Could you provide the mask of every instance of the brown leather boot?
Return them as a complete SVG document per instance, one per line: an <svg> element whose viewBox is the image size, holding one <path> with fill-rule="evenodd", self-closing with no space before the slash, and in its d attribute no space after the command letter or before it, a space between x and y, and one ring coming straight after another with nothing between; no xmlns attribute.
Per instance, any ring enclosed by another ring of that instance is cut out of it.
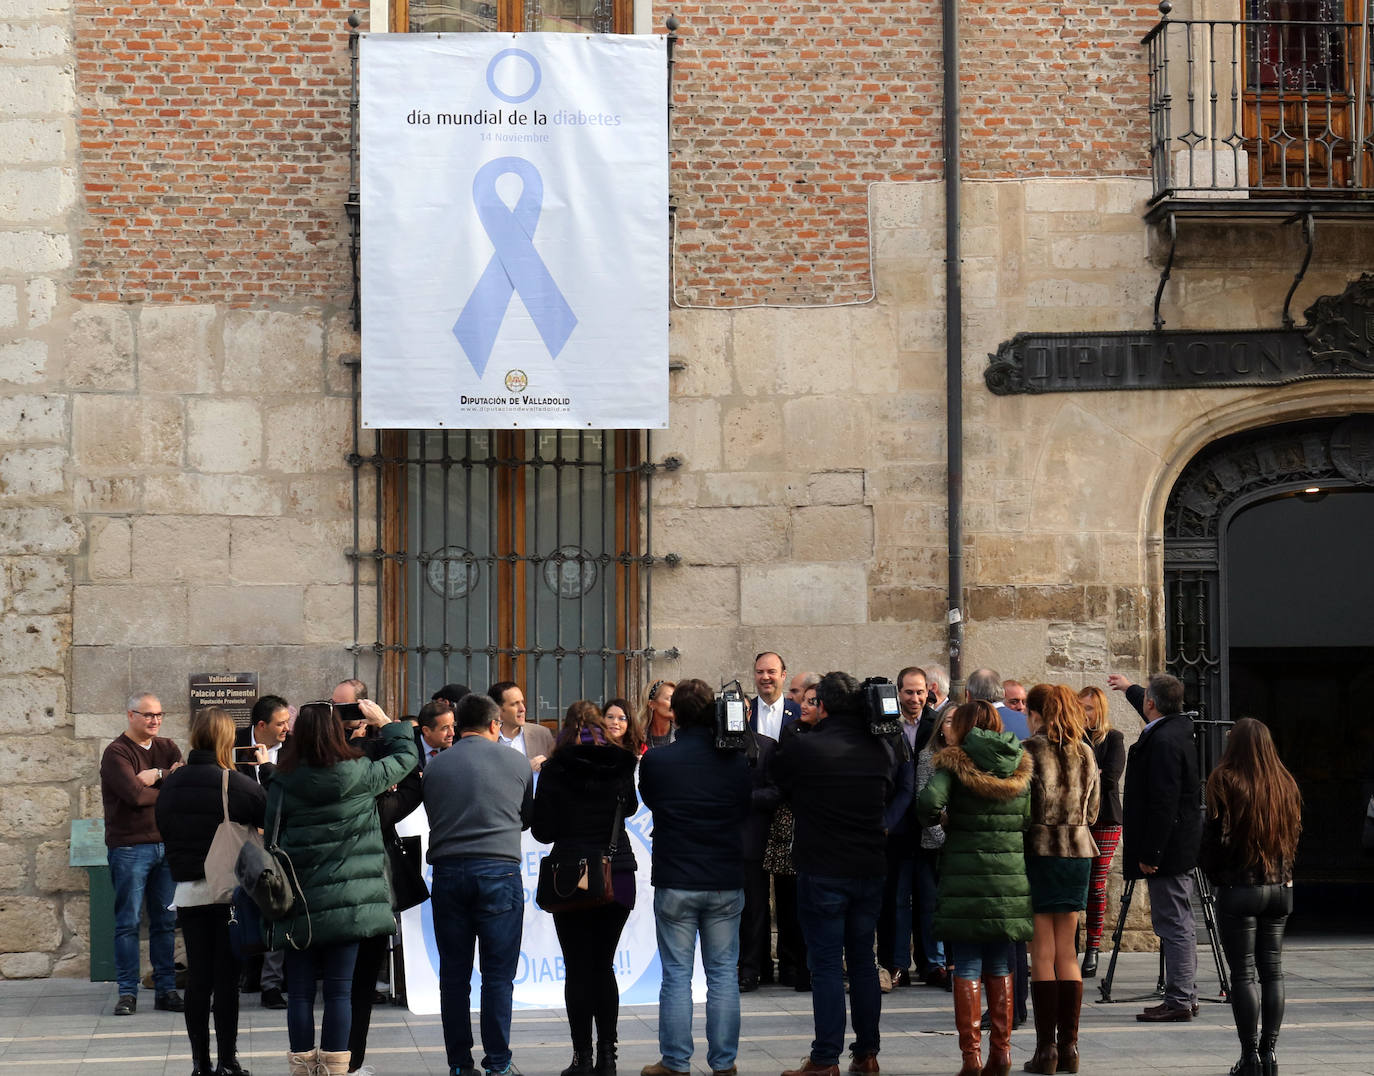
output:
<svg viewBox="0 0 1374 1076"><path fill-rule="evenodd" d="M1057 1040L1057 1067L1059 1073L1078 1073L1079 1067L1078 1031L1083 989L1082 981L1058 981Z"/></svg>
<svg viewBox="0 0 1374 1076"><path fill-rule="evenodd" d="M1055 1076L1058 1070L1058 1054L1056 1041L1059 983L1053 980L1031 982L1032 1007L1037 1041L1035 1054L1024 1066L1024 1072Z"/></svg>
<svg viewBox="0 0 1374 1076"><path fill-rule="evenodd" d="M981 1020L982 1008L981 985L979 981L954 978L953 983L956 1022L963 1064L958 1076L981 1076Z"/></svg>
<svg viewBox="0 0 1374 1076"><path fill-rule="evenodd" d="M988 1005L988 1042L987 1059L982 1071L982 1076L1009 1076L1011 1065L1010 1043L1014 1013L1014 988L1012 975L998 976L984 979Z"/></svg>

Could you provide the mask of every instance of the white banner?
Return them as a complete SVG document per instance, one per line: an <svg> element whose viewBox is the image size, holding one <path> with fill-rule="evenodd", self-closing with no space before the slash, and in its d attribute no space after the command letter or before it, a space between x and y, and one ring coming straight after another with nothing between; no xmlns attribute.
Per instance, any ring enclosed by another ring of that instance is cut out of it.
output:
<svg viewBox="0 0 1374 1076"><path fill-rule="evenodd" d="M636 904L621 935L614 966L622 1005L657 1004L661 977L653 911L653 889L650 883L652 814L644 805L625 825L638 864ZM526 832L522 837L522 869L525 899L521 951L514 982L515 1008L564 1008L564 976L562 954L551 916L533 903L540 861L549 849ZM407 1003L412 1014L431 1015L440 1013L438 977L439 959L434 933L431 901L401 914ZM396 827L401 835L420 835L427 854L429 828L426 814L421 806ZM705 1001L705 979L698 948L693 979L694 1000ZM475 1011L480 1006L480 957L475 961L471 984L471 1006ZM425 879L432 886L432 869L426 861Z"/></svg>
<svg viewBox="0 0 1374 1076"><path fill-rule="evenodd" d="M362 266L362 425L380 428L664 428L668 417L668 183L666 45L661 34L369 34L360 42L360 117Z"/></svg>

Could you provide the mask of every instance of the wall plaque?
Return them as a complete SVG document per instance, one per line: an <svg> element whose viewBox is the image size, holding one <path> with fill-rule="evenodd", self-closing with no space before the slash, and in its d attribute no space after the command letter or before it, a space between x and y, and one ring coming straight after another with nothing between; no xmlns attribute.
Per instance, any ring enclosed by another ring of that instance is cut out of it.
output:
<svg viewBox="0 0 1374 1076"><path fill-rule="evenodd" d="M190 713L194 715L198 710L216 706L224 709L232 716L239 727L244 727L249 723L252 706L258 696L258 677L256 673L222 673L218 674L192 674L189 678Z"/></svg>
<svg viewBox="0 0 1374 1076"><path fill-rule="evenodd" d="M983 377L994 394L1280 385L1306 379L1374 378L1374 274L1365 274L1338 296L1322 296L1305 312L1306 326L1290 330L1207 331L1168 330L1091 333L1019 333L990 356Z"/></svg>

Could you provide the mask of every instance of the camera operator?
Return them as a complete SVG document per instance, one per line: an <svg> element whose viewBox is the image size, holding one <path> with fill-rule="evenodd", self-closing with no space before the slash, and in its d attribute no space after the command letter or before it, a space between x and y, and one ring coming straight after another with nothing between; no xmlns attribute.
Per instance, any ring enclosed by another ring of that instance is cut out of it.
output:
<svg viewBox="0 0 1374 1076"><path fill-rule="evenodd" d="M644 1067L641 1076L687 1076L693 1051L691 981L696 943L700 937L707 988L706 1014L707 1060L714 1073L734 1073L741 1015L737 975L740 919L744 904L743 830L751 804L751 778L744 751L716 748L716 706L712 689L699 679L679 681L670 700L677 739L644 755L640 765L640 796L654 815L652 874L657 941L662 967L659 1020L660 1062ZM743 731L742 708L737 717Z"/></svg>
<svg viewBox="0 0 1374 1076"><path fill-rule="evenodd" d="M842 955L849 974L855 1040L850 1072L878 1072L880 993L874 954L875 931L881 903L886 866L884 815L897 762L889 742L871 732L856 680L842 672L830 672L815 687L819 723L809 735L788 738L775 756L774 778L791 804L796 818L793 852L798 878L799 917L810 956L815 1035L809 1056L787 1076L839 1076L838 1060L844 1045L845 1013Z"/></svg>

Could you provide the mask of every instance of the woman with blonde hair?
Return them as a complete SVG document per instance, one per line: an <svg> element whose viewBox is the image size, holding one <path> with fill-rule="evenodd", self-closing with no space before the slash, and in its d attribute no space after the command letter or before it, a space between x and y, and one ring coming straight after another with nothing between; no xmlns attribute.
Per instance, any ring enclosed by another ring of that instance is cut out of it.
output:
<svg viewBox="0 0 1374 1076"><path fill-rule="evenodd" d="M958 1076L1007 1076L1011 1064L1010 1045L1013 996L1007 942L1028 941L1032 934L1030 890L1025 867L1023 831L1028 823L1032 761L1015 734L1003 730L1001 719L990 703L976 700L944 714L944 732L951 745L933 756L935 771L918 798L917 818L923 827L942 825L946 836L942 857L933 932L944 941L955 968L953 995L963 1065ZM990 1009L988 1067L982 1067L980 980L987 980Z"/></svg>
<svg viewBox="0 0 1374 1076"><path fill-rule="evenodd" d="M1126 752L1123 734L1111 726L1107 695L1101 688L1089 685L1081 689L1078 696L1083 707L1085 720L1085 738L1093 751L1099 769L1100 791L1098 818L1089 829L1099 850L1091 870L1084 927L1084 951L1081 968L1082 979L1096 978L1100 944L1104 930L1107 899L1107 878L1121 838L1122 816L1120 785L1125 768Z"/></svg>
<svg viewBox="0 0 1374 1076"><path fill-rule="evenodd" d="M1032 735L1024 744L1035 765L1031 783L1030 823L1025 836L1026 864L1034 916L1034 930L1030 945L1032 1002L1037 1042L1035 1053L1023 1068L1032 1073L1079 1072L1078 1028L1083 986L1075 943L1078 915L1086 905L1089 878L1098 850L1089 828L1098 816L1099 774L1093 751L1084 740L1084 710L1073 690L1065 685L1036 684L1027 695L1027 716Z"/></svg>
<svg viewBox="0 0 1374 1076"><path fill-rule="evenodd" d="M165 775L154 811L175 885L174 901L186 948L187 978L184 1018L193 1060L193 1076L248 1076L237 1060L236 1046L238 1025L240 964L231 947L229 936L230 903L206 879L205 860L226 810L230 821L260 828L264 821L266 794L258 783L234 769L235 722L224 709L208 708L195 712L189 725L190 751L185 765ZM210 1062L210 1019L212 1000L219 1065L216 1069ZM267 766L267 747L257 745L253 764Z"/></svg>
<svg viewBox="0 0 1374 1076"><path fill-rule="evenodd" d="M1301 796L1295 780L1280 760L1267 727L1253 718L1242 718L1231 728L1223 756L1206 784L1206 814L1201 855L1202 865L1214 889L1220 937L1231 973L1230 1001L1243 1056L1231 1072L1235 1076L1277 1076L1276 1043L1284 1014L1285 991L1282 967L1282 946L1287 919L1293 908L1293 863L1301 830Z"/></svg>
<svg viewBox="0 0 1374 1076"><path fill-rule="evenodd" d="M671 702L675 687L674 681L659 680L650 685L641 717L641 727L646 750L667 745L675 740L675 731Z"/></svg>

